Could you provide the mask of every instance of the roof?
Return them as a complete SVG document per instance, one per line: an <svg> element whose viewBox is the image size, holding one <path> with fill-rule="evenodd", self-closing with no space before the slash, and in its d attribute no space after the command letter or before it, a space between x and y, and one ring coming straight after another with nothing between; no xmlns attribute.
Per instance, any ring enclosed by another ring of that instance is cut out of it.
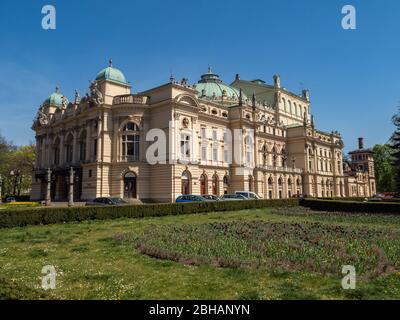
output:
<svg viewBox="0 0 400 320"><path fill-rule="evenodd" d="M96 77L96 80L107 80L123 84L128 84L128 83L123 73L118 69L113 67L112 64L112 60L109 61L109 66L98 73Z"/></svg>
<svg viewBox="0 0 400 320"><path fill-rule="evenodd" d="M60 93L58 88L56 88L55 92L54 92L49 96L46 99L43 103L43 105L51 105L55 106L60 107L63 105L63 98L65 99L68 104L68 99L61 93Z"/></svg>
<svg viewBox="0 0 400 320"><path fill-rule="evenodd" d="M224 83L220 80L219 75L212 72L210 67L206 74L203 74L197 84L192 85L198 92L198 97L207 97L218 98L223 96L228 98L239 99L240 95L240 90ZM245 100L248 98L242 93L242 99Z"/></svg>

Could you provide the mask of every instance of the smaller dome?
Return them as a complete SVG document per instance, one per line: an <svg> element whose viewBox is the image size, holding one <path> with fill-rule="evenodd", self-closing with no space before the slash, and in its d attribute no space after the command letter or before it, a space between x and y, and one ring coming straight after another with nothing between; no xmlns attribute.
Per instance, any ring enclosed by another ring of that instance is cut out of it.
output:
<svg viewBox="0 0 400 320"><path fill-rule="evenodd" d="M124 84L128 84L126 79L123 73L118 69L113 67L112 64L112 60L110 59L109 63L109 67L106 68L102 70L97 74L96 79L97 80L107 80L115 82Z"/></svg>
<svg viewBox="0 0 400 320"><path fill-rule="evenodd" d="M64 95L60 93L58 88L56 88L55 92L52 93L43 103L43 105L49 105L60 106L60 108L63 104L63 99ZM68 101L66 97L65 97L66 100L68 104Z"/></svg>

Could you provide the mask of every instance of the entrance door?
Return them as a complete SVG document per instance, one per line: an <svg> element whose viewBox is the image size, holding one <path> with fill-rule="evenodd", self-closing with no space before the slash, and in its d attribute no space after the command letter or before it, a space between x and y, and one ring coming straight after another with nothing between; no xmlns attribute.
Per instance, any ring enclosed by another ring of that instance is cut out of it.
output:
<svg viewBox="0 0 400 320"><path fill-rule="evenodd" d="M132 172L129 172L125 174L124 179L124 198L132 199L137 197L137 179L136 174Z"/></svg>

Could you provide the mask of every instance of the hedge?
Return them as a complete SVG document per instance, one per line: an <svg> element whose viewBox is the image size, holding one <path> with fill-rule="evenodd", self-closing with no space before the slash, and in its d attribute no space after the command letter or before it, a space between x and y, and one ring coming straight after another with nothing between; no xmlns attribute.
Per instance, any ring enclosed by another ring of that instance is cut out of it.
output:
<svg viewBox="0 0 400 320"><path fill-rule="evenodd" d="M343 212L366 213L381 213L400 214L400 203L376 202L365 202L345 201L329 200L307 199L300 199L300 205L314 210L336 212Z"/></svg>
<svg viewBox="0 0 400 320"><path fill-rule="evenodd" d="M219 211L227 211L284 206L299 206L299 199L279 199L277 200L257 200L235 201L202 202L188 203L174 203L118 206L95 206L64 208L56 207L42 208L30 208L14 210L9 208L0 210L0 228L19 227L29 225L49 224L89 220L99 220L123 218L133 218L188 214L201 213Z"/></svg>

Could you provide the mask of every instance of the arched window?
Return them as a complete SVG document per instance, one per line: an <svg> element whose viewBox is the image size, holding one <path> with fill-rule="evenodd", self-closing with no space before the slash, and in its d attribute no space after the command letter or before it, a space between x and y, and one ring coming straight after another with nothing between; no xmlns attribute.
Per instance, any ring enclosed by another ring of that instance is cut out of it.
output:
<svg viewBox="0 0 400 320"><path fill-rule="evenodd" d="M298 112L297 105L294 101L293 107L294 105L294 110L293 110L295 115L298 116Z"/></svg>
<svg viewBox="0 0 400 320"><path fill-rule="evenodd" d="M134 122L130 122L123 126L121 144L122 142L122 159L129 161L139 161L140 134L139 127Z"/></svg>
<svg viewBox="0 0 400 320"><path fill-rule="evenodd" d="M59 140L58 136L54 142L53 147L53 164L56 165L60 165L60 138Z"/></svg>
<svg viewBox="0 0 400 320"><path fill-rule="evenodd" d="M229 184L229 177L225 175L223 178L224 194L228 194Z"/></svg>
<svg viewBox="0 0 400 320"><path fill-rule="evenodd" d="M67 137L65 144L66 159L65 159L68 164L69 162L69 164L73 162L73 135L71 134L70 133Z"/></svg>
<svg viewBox="0 0 400 320"><path fill-rule="evenodd" d="M290 100L288 100L288 109L286 110L287 112L292 114L292 104Z"/></svg>
<svg viewBox="0 0 400 320"><path fill-rule="evenodd" d="M286 110L287 106L285 98L282 98L283 106L283 110L287 111Z"/></svg>
<svg viewBox="0 0 400 320"><path fill-rule="evenodd" d="M186 170L186 171L183 172L181 178L181 192L183 195L190 194L191 192L191 176L190 172Z"/></svg>
<svg viewBox="0 0 400 320"><path fill-rule="evenodd" d="M124 198L132 199L137 197L137 177L135 173L133 172L127 172L124 176Z"/></svg>
<svg viewBox="0 0 400 320"><path fill-rule="evenodd" d="M202 174L200 178L200 194L203 195L207 194L207 176L206 174Z"/></svg>
<svg viewBox="0 0 400 320"><path fill-rule="evenodd" d="M249 166L251 166L253 158L253 140L251 136L250 135L246 135L245 140L245 145L246 159L246 164Z"/></svg>
<svg viewBox="0 0 400 320"><path fill-rule="evenodd" d="M219 178L217 174L214 174L212 178L212 191L213 195L219 195Z"/></svg>
<svg viewBox="0 0 400 320"><path fill-rule="evenodd" d="M80 161L82 161L86 160L86 142L87 134L85 129L84 131L82 131L79 137L79 157Z"/></svg>
<svg viewBox="0 0 400 320"><path fill-rule="evenodd" d="M281 186L282 186L283 183L282 180L281 176L278 180L278 185Z"/></svg>
<svg viewBox="0 0 400 320"><path fill-rule="evenodd" d="M262 148L262 160L263 166L266 166L267 164L267 148L265 144Z"/></svg>

